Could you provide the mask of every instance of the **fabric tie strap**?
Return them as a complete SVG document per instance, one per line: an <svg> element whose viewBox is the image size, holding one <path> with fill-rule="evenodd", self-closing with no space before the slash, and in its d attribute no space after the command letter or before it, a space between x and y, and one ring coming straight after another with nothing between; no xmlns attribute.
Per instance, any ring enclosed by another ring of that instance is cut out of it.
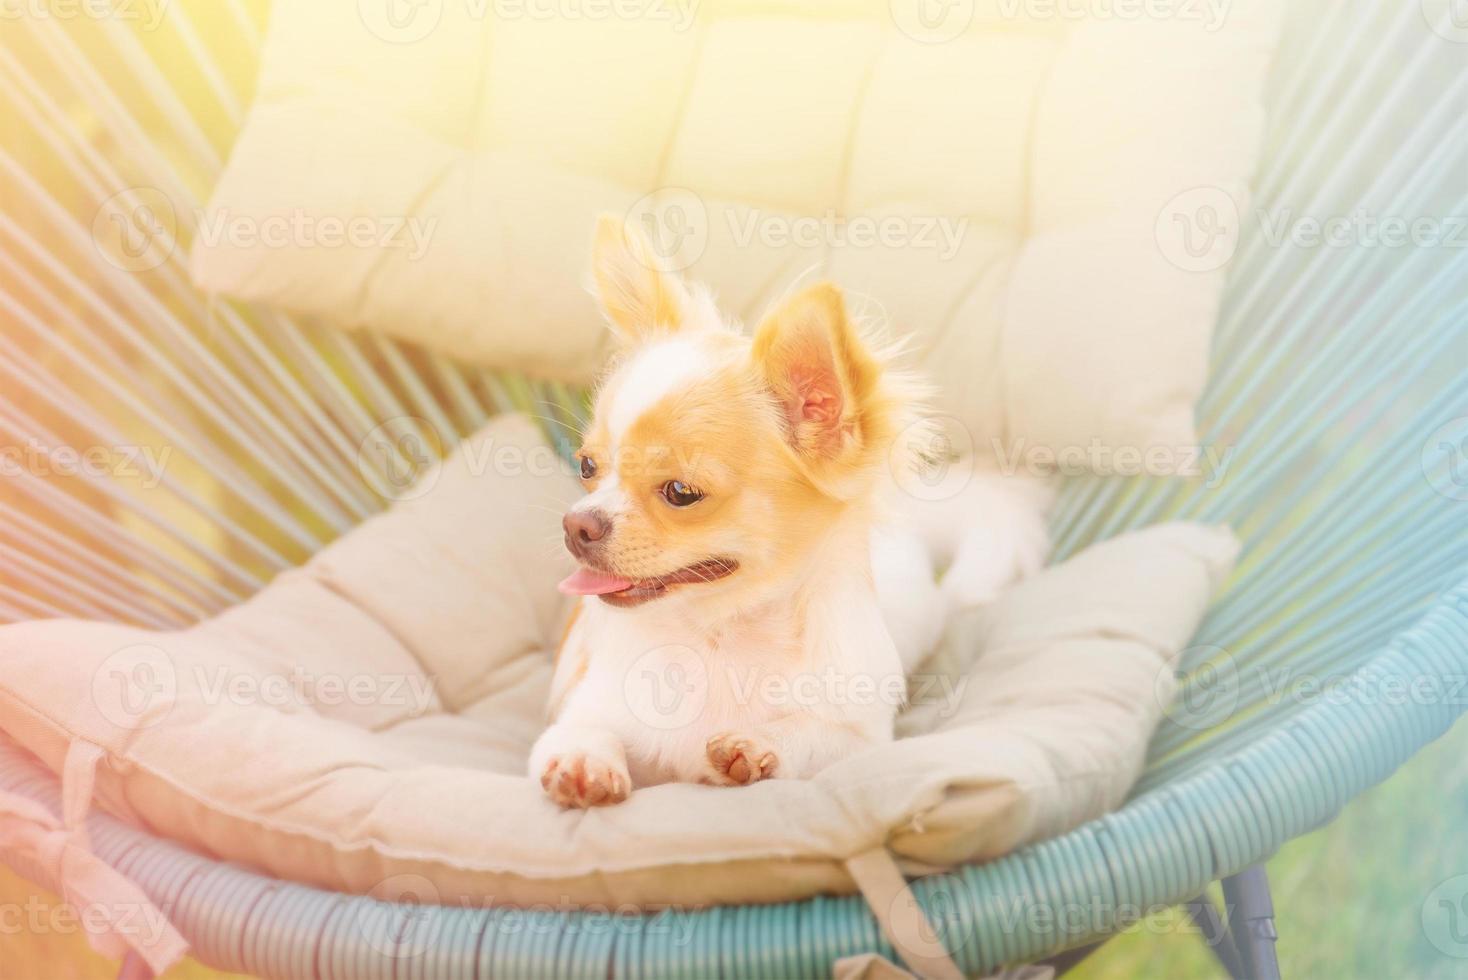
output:
<svg viewBox="0 0 1468 980"><path fill-rule="evenodd" d="M139 887L92 852L86 826L97 766L105 754L101 748L83 740L74 740L63 764L61 820L37 801L19 794L0 791L0 850L40 867L83 922L90 946L106 957L122 958L132 951L140 956L156 976L185 956L189 945Z"/></svg>
<svg viewBox="0 0 1468 980"><path fill-rule="evenodd" d="M963 980L964 976L933 929L891 855L885 847L878 846L848 859L845 865L869 906L883 934L913 973L925 980ZM878 977L883 975L878 972L864 975Z"/></svg>

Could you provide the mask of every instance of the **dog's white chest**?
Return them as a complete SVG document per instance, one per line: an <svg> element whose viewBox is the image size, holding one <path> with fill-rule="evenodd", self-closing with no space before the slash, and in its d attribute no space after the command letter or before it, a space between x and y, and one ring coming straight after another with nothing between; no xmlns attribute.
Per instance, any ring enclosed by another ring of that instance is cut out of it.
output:
<svg viewBox="0 0 1468 980"><path fill-rule="evenodd" d="M643 627L632 618L598 610L589 616L588 634L600 638L583 684L594 697L603 724L618 734L626 748L633 777L638 784L695 779L705 766L705 746L713 735L746 729L799 712L821 698L823 693L801 678L814 673L787 618L777 614L710 635L691 630Z"/></svg>

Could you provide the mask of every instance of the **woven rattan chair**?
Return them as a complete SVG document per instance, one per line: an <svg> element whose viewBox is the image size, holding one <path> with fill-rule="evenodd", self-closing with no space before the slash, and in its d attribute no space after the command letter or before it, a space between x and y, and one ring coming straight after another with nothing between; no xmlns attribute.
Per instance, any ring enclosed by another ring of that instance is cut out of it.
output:
<svg viewBox="0 0 1468 980"><path fill-rule="evenodd" d="M1272 915L1261 863L1284 842L1321 824L1454 723L1464 700L1443 695L1468 665L1468 250L1461 248L1468 88L1468 35L1447 4L1310 0L1295 9L1269 92L1272 123L1252 213L1245 214L1200 416L1206 444L1232 454L1223 482L1081 477L1067 482L1053 517L1059 558L1125 529L1177 516L1232 523L1246 543L1240 567L1184 658L1185 688L1154 740L1146 774L1122 810L1004 859L920 880L912 888L954 959L970 974L1047 957L1064 966L1139 911L1186 902L1234 976L1275 976ZM581 406L576 392L473 371L376 337L333 332L265 310L209 300L189 287L181 244L160 267L140 273L95 246L92 224L108 197L157 191L178 203L178 239L185 244L246 104L264 17L263 0L177 0L151 33L123 20L28 16L0 22L0 438L7 447L167 445L176 457L155 486L121 471L56 473L11 466L0 499L0 621L74 615L164 627L192 621L238 601L381 507L358 448L376 426L421 418L442 433L467 433L495 412L519 408L543 417L559 439ZM272 977L825 976L836 958L867 950L895 956L859 897L693 912L691 942L650 916L419 906L323 892L211 860L101 814L92 815L93 848L166 910L205 964ZM1373 240L1360 220L1343 246L1278 236L1281 219L1351 217L1426 219L1401 247ZM0 787L58 805L56 781L27 754L0 743ZM1333 683L1334 697L1276 696L1299 681ZM1231 911L1225 922L1202 894L1221 879ZM1199 213L1198 235L1226 232L1233 216ZM1428 695L1387 698L1400 681ZM42 868L18 869L49 888Z"/></svg>

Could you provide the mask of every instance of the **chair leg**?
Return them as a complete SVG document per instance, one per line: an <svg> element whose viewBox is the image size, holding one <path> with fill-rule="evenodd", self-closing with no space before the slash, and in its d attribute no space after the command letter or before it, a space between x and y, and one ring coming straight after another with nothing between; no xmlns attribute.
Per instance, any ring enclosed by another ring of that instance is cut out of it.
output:
<svg viewBox="0 0 1468 980"><path fill-rule="evenodd" d="M1230 931L1248 980L1279 980L1280 976L1276 949L1277 933L1269 887L1264 865L1252 866L1222 881Z"/></svg>
<svg viewBox="0 0 1468 980"><path fill-rule="evenodd" d="M1204 941L1232 980L1248 980L1239 953L1225 921L1211 898L1205 893L1186 903L1185 908L1190 918L1199 929Z"/></svg>

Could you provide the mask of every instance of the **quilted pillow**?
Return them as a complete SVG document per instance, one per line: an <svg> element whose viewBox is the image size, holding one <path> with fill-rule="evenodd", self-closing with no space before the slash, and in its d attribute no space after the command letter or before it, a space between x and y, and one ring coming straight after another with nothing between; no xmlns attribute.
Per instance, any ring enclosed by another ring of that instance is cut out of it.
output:
<svg viewBox="0 0 1468 980"><path fill-rule="evenodd" d="M1164 525L1108 541L1019 585L1006 598L957 620L936 660L946 669L919 678L898 741L839 763L808 781L773 780L738 790L675 784L638 789L624 805L587 811L560 811L524 773L529 748L543 726L551 657L566 611L554 585L567 568L556 544L559 506L578 492L526 420L494 421L428 477L424 492L354 531L241 606L189 629L163 633L98 623L44 620L0 628L0 728L59 774L74 743L101 749L95 799L112 812L170 838L287 878L353 892L383 891L407 874L428 883L441 902L694 903L785 899L852 888L842 862L885 842L901 858L931 866L991 856L1072 827L1120 803L1140 768L1147 740L1171 691L1173 657L1187 641L1236 550L1227 531L1194 525Z"/></svg>
<svg viewBox="0 0 1468 980"><path fill-rule="evenodd" d="M912 0L821 3L792 0L642 0L581 6L448 0L411 4L275 0L255 102L193 242L193 274L203 289L319 315L343 327L378 329L466 360L584 382L602 364L605 332L581 285L592 220L601 211L625 212L657 233L670 263L715 286L724 305L750 320L802 273L833 277L914 341L962 440L981 450L1085 449L1068 460L1102 460L1089 447L1188 447L1231 238L1261 137L1260 92L1276 30L1275 0L1234 0L1215 21L1211 4L1152 5L1129 16L1118 5L1032 4L949 3L941 25L918 19Z"/></svg>

